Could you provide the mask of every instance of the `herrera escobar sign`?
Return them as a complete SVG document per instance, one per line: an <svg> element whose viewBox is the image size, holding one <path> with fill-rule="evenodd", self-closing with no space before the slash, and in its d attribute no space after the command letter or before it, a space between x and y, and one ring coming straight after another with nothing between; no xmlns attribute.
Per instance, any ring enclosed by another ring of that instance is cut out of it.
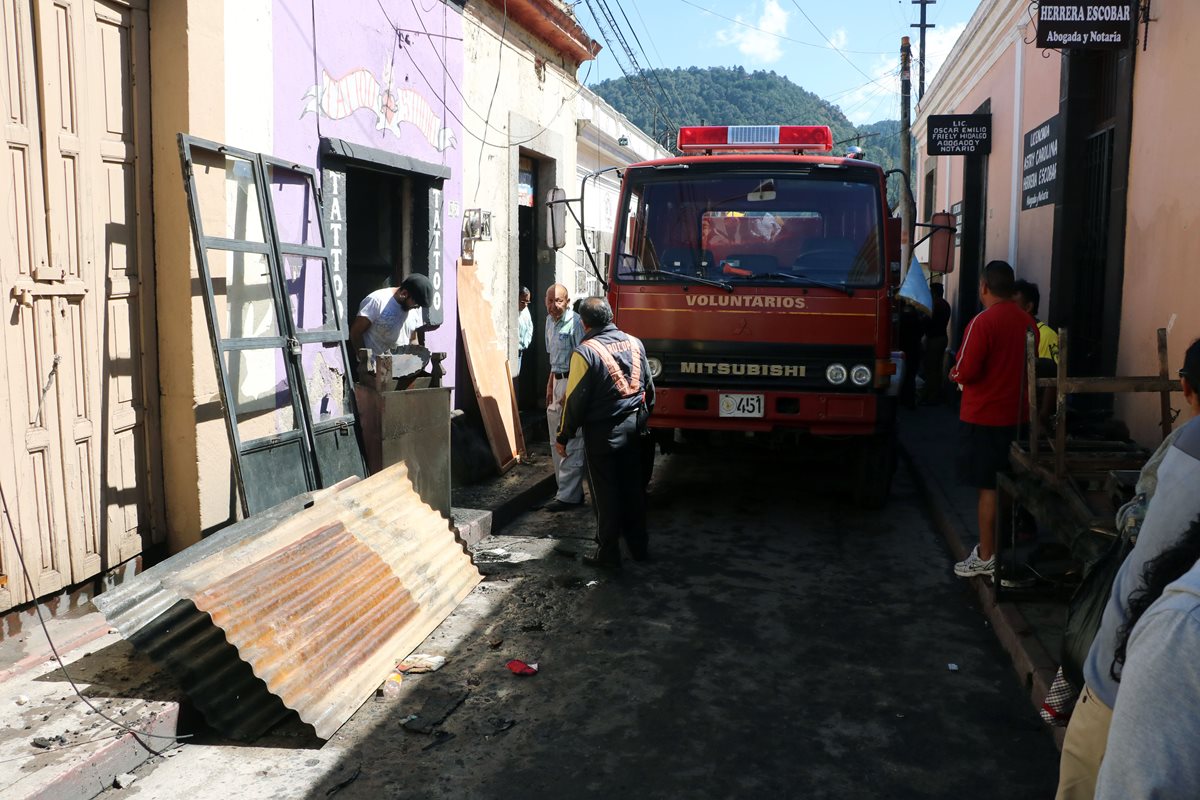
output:
<svg viewBox="0 0 1200 800"><path fill-rule="evenodd" d="M944 156L986 154L990 153L991 135L991 114L968 114L966 115L929 115L927 125L927 156Z"/></svg>
<svg viewBox="0 0 1200 800"><path fill-rule="evenodd" d="M1135 14L1133 0L1040 0L1037 32L1037 47L1042 48L1084 48L1115 49L1125 47L1132 41L1134 28L1132 24Z"/></svg>

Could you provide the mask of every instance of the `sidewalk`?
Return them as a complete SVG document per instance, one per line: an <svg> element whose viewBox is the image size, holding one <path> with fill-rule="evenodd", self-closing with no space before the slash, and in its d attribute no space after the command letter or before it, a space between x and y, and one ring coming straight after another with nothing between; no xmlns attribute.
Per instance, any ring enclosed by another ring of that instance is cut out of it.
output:
<svg viewBox="0 0 1200 800"><path fill-rule="evenodd" d="M898 422L900 444L937 529L944 539L954 560L963 560L978 542L977 491L958 482L955 460L958 441L957 411L942 404L901 410ZM969 580L978 595L983 612L1001 644L1012 658L1014 666L1035 707L1040 708L1057 670L1062 634L1066 621L1066 604L1046 600L993 603L991 580L977 577ZM1065 728L1054 728L1055 736L1060 745Z"/></svg>
<svg viewBox="0 0 1200 800"><path fill-rule="evenodd" d="M55 660L36 616L26 615L24 629L0 642L0 796L17 800L88 800L113 786L117 776L132 772L154 756L130 734L102 720L75 693ZM142 740L172 763L182 750L175 741L188 705L173 677L121 638L98 611L80 611L47 620L48 631L81 692L108 717L155 737ZM553 494L554 478L546 441L529 446L530 458L491 480L453 490L452 522L463 545L470 547ZM336 773L336 757L301 748L293 753L295 770ZM278 767L279 754L267 758L269 748L246 748L264 758L247 760L243 770L230 770L230 778L254 774L265 762Z"/></svg>

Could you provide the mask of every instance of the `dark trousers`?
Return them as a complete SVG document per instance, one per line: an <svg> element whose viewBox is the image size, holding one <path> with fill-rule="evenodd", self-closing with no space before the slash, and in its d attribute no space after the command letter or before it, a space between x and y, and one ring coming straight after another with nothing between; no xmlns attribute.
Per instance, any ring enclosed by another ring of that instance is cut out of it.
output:
<svg viewBox="0 0 1200 800"><path fill-rule="evenodd" d="M631 417L610 427L591 429L585 426L584 436L586 460L597 524L598 559L615 563L621 560L619 540L624 537L631 554L638 557L646 553L648 544L646 517L644 466L645 455L641 438L637 433L635 420Z"/></svg>
<svg viewBox="0 0 1200 800"><path fill-rule="evenodd" d="M926 339L923 361L923 376L925 383L924 398L928 400L940 400L942 396L944 372L944 356L948 341L946 337L930 337Z"/></svg>

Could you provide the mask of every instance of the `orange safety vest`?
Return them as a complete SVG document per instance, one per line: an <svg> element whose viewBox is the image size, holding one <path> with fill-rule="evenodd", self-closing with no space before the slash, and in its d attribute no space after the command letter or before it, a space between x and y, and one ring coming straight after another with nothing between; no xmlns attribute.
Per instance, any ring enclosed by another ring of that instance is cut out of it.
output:
<svg viewBox="0 0 1200 800"><path fill-rule="evenodd" d="M641 366L640 347L634 347L635 344L641 345L635 337L629 337L624 341L619 341L610 346L605 346L593 339L584 340L581 345L586 346L598 356L611 377L618 392L622 398L629 398L641 392ZM631 351L631 376L627 380L613 353Z"/></svg>

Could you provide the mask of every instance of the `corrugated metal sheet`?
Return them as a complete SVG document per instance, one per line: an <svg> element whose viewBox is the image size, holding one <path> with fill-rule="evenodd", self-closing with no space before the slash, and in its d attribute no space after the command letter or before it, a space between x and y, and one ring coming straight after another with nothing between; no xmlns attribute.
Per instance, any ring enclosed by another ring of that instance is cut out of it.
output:
<svg viewBox="0 0 1200 800"><path fill-rule="evenodd" d="M222 531L97 598L94 602L114 627L178 676L185 690L213 727L239 739L257 737L293 710L322 737L328 739L372 693L400 657L409 654L482 580L445 518L426 505L414 491L403 463L368 478L303 496Z"/></svg>

